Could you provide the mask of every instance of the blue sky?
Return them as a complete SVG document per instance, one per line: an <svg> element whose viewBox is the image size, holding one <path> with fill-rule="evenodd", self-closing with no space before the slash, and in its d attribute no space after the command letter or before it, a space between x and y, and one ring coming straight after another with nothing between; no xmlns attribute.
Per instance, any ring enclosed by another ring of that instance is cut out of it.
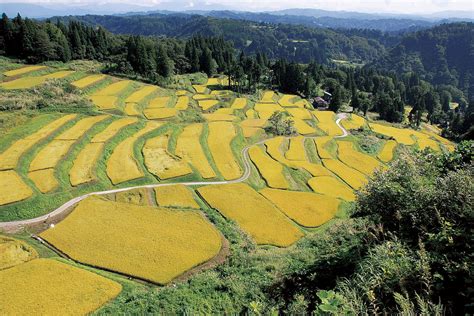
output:
<svg viewBox="0 0 474 316"><path fill-rule="evenodd" d="M210 4L214 4L227 7L230 9L247 10L275 10L289 8L312 8L329 10L334 11L340 10L366 12L383 12L406 13L422 13L426 14L435 12L451 10L472 11L474 19L474 0L296 0L195 0L179 0L171 2L182 2L183 6L189 8L197 7L199 3ZM0 3L13 2L46 3L52 3L56 4L60 3L77 4L88 3L86 4L111 2L118 3L123 3L148 6L156 6L163 2L171 0L76 0L69 1L65 0L0 0Z"/></svg>

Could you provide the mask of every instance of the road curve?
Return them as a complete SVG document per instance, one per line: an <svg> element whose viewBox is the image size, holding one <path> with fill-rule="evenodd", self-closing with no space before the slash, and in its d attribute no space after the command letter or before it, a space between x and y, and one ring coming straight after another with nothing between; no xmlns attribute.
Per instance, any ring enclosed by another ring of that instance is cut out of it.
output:
<svg viewBox="0 0 474 316"><path fill-rule="evenodd" d="M251 176L251 164L248 152L251 147L262 144L269 139L266 139L243 148L241 152L244 166L244 174L239 178L234 180L214 181L188 182L184 182L162 183L136 186L88 193L77 197L70 200L51 212L47 214L34 218L30 219L6 222L0 222L0 231L17 231L23 228L46 222L50 218L60 215L71 207L88 197L95 195L103 195L116 193L143 188L153 188L173 185L180 184L188 186L209 185L216 185L238 183L246 181ZM336 138L343 138L349 135L348 131L340 124L341 120L346 118L347 114L343 113L337 114L336 125L342 130L343 135L333 137ZM315 137L306 137L310 139Z"/></svg>

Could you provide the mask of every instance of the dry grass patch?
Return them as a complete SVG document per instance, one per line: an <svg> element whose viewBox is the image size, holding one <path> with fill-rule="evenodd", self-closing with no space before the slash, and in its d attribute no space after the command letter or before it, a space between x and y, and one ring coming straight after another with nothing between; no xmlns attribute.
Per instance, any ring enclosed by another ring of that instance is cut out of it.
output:
<svg viewBox="0 0 474 316"><path fill-rule="evenodd" d="M317 127L323 131L325 133L330 136L338 136L343 134L342 130L339 128L335 122L335 113L331 111L315 111L313 112L316 117L318 121Z"/></svg>
<svg viewBox="0 0 474 316"><path fill-rule="evenodd" d="M6 171L0 171L0 205L5 205L11 203L20 201L28 198L32 196L33 192L24 182L21 178L16 172L12 170Z"/></svg>
<svg viewBox="0 0 474 316"><path fill-rule="evenodd" d="M264 245L272 245L280 247L287 247L303 237L303 233L269 201L246 184L241 183L237 184L214 185L202 187L197 190L200 194L210 206L216 209L227 218L234 221L246 232L251 235L257 244Z"/></svg>
<svg viewBox="0 0 474 316"><path fill-rule="evenodd" d="M37 258L38 254L35 249L30 246L24 242L19 240L4 236L0 235L0 271Z"/></svg>
<svg viewBox="0 0 474 316"><path fill-rule="evenodd" d="M377 160L371 156L361 153L355 150L353 145L351 142L343 141L338 141L338 156L341 161L350 167L370 176L374 173L376 169L384 167L378 160Z"/></svg>
<svg viewBox="0 0 474 316"><path fill-rule="evenodd" d="M236 134L235 128L233 124L229 122L211 122L209 126L208 145L215 163L218 169L226 181L227 180L231 180L239 178L241 174L241 170L239 165L236 161L231 147L230 145Z"/></svg>
<svg viewBox="0 0 474 316"><path fill-rule="evenodd" d="M383 148L379 154L378 153L378 158L382 161L387 163L393 160L394 155L394 151L397 145L397 142L393 140L390 140L386 142Z"/></svg>
<svg viewBox="0 0 474 316"><path fill-rule="evenodd" d="M59 184L55 176L55 170L51 168L49 169L38 170L31 172L28 173L28 177L32 180L37 188L43 193L47 193L52 191L56 189L59 185Z"/></svg>
<svg viewBox="0 0 474 316"><path fill-rule="evenodd" d="M4 170L11 169L15 168L21 156L27 151L40 141L51 134L56 130L62 126L76 117L73 113L69 115L66 115L48 124L32 134L25 137L19 140L14 143L2 153L0 155L0 170Z"/></svg>
<svg viewBox="0 0 474 316"><path fill-rule="evenodd" d="M134 154L134 144L139 138L161 126L161 124L156 122L148 122L145 127L119 144L114 150L107 161L107 166L106 168L107 174L113 184L116 184L131 180L140 178L144 176L144 173L139 166Z"/></svg>
<svg viewBox="0 0 474 316"><path fill-rule="evenodd" d="M179 184L177 185L173 185L157 187L155 189L156 199L159 206L166 207L172 207L187 208L198 209L200 208L199 204L195 200L191 190L184 185Z"/></svg>
<svg viewBox="0 0 474 316"><path fill-rule="evenodd" d="M313 191L321 194L336 198L339 198L348 201L355 201L355 195L353 190L345 184L335 178L331 176L322 176L313 178L308 181L308 185L310 186Z"/></svg>
<svg viewBox="0 0 474 316"><path fill-rule="evenodd" d="M244 109L247 105L248 104L248 100L245 98L235 98L231 106L232 109L236 110L240 110Z"/></svg>
<svg viewBox="0 0 474 316"><path fill-rule="evenodd" d="M252 161L255 165L266 182L269 187L276 188L287 189L289 188L289 184L283 173L283 166L278 162L274 160L263 152L259 147L255 146L249 149L249 155Z"/></svg>
<svg viewBox="0 0 474 316"><path fill-rule="evenodd" d="M120 284L88 271L78 268L50 259L36 259L31 261L0 272L0 314L5 315L83 315L90 314L115 297L120 293L122 288Z"/></svg>
<svg viewBox="0 0 474 316"><path fill-rule="evenodd" d="M100 81L104 79L106 76L102 74L93 74L95 75L90 75L81 79L78 80L71 83L72 85L78 88L84 88Z"/></svg>
<svg viewBox="0 0 474 316"><path fill-rule="evenodd" d="M161 179L169 179L187 175L192 173L192 170L186 162L168 152L169 135L161 135L147 140L142 150L144 156L146 168Z"/></svg>
<svg viewBox="0 0 474 316"><path fill-rule="evenodd" d="M337 160L331 159L323 159L323 165L328 169L341 178L345 182L353 188L357 190L367 183L367 179L363 174L356 170Z"/></svg>
<svg viewBox="0 0 474 316"><path fill-rule="evenodd" d="M40 236L77 261L108 269L161 284L165 284L190 269L215 257L219 252L222 246L220 233L198 212L160 208L113 202L96 198L89 198L80 202L74 211L55 227L43 232Z"/></svg>
<svg viewBox="0 0 474 316"><path fill-rule="evenodd" d="M306 192L298 192L265 188L259 192L274 204L289 217L299 224L306 227L316 227L320 226L333 218L339 208L340 202L337 198Z"/></svg>
<svg viewBox="0 0 474 316"><path fill-rule="evenodd" d="M200 140L201 135L203 126L202 124L193 124L185 127L181 134L178 137L175 151L177 156L181 158L185 161L187 161L193 165L204 179L207 179L216 177L216 174L210 165L205 154L201 145Z"/></svg>
<svg viewBox="0 0 474 316"><path fill-rule="evenodd" d="M3 75L7 76L8 77L16 76L31 72L39 70L44 69L47 67L45 66L39 65L35 65L33 66L27 66L4 72Z"/></svg>

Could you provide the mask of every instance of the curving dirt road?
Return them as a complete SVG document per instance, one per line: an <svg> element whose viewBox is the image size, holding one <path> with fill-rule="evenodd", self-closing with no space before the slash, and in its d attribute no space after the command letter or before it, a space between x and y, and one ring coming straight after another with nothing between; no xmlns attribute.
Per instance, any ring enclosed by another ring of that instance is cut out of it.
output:
<svg viewBox="0 0 474 316"><path fill-rule="evenodd" d="M129 187L89 193L72 199L51 212L42 216L31 219L6 222L0 222L0 231L10 231L14 232L26 227L37 225L45 222L49 219L60 215L65 212L70 208L89 196L96 195L103 195L110 194L143 188L153 188L178 184L189 186L208 185L214 185L238 183L246 181L249 177L251 173L251 162L248 153L250 148L256 145L262 144L269 139L265 139L257 143L248 146L243 149L241 153L244 166L244 174L239 178L234 180L222 181L183 182L166 183L162 183ZM348 116L344 113L337 114L336 124L342 130L343 135L333 137L335 138L343 138L349 135L347 131L340 123L340 121ZM306 137L310 139L315 137Z"/></svg>

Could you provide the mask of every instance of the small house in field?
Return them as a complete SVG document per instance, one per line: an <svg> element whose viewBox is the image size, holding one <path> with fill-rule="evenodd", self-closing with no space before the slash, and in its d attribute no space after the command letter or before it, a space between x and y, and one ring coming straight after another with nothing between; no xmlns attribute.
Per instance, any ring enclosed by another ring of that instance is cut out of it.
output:
<svg viewBox="0 0 474 316"><path fill-rule="evenodd" d="M327 108L329 106L329 102L328 102L322 98L318 96L319 97L314 98L313 101L313 107L316 108Z"/></svg>

